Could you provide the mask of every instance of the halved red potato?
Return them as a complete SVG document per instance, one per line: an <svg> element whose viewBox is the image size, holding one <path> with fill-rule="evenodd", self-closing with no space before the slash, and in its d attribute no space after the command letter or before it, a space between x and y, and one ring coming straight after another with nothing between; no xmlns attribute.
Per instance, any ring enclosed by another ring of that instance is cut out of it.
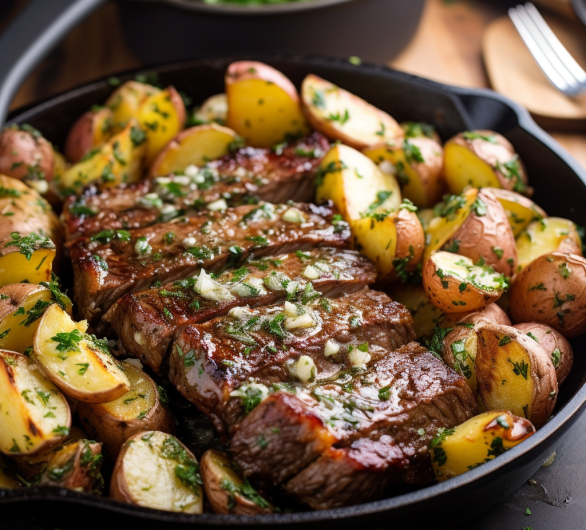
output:
<svg viewBox="0 0 586 530"><path fill-rule="evenodd" d="M293 83L279 71L264 63L252 61L238 61L229 65L225 77L226 92L228 107L226 125L238 133L248 145L256 147L270 147L285 140L289 136L302 136L307 130L307 124L301 109L299 96Z"/></svg>
<svg viewBox="0 0 586 530"><path fill-rule="evenodd" d="M570 372L573 364L573 350L568 340L555 330L548 326L538 323L532 322L517 324L513 326L537 342L541 347L550 357L555 368L558 386L566 379Z"/></svg>
<svg viewBox="0 0 586 530"><path fill-rule="evenodd" d="M87 321L75 323L67 313L55 303L45 311L35 331L32 357L43 369L47 376L68 396L85 403L105 403L116 399L125 394L130 388L130 383L127 377L110 354L106 342L85 334L87 327Z"/></svg>
<svg viewBox="0 0 586 530"><path fill-rule="evenodd" d="M224 92L220 94L217 94L210 97L194 112L193 117L198 124L205 124L214 122L224 126L227 122L228 106L228 101L227 96Z"/></svg>
<svg viewBox="0 0 586 530"><path fill-rule="evenodd" d="M69 406L64 396L41 372L32 360L21 354L0 349L0 411L0 452L10 456L35 453L57 445L69 434L71 423L71 415Z"/></svg>
<svg viewBox="0 0 586 530"><path fill-rule="evenodd" d="M209 161L222 157L230 152L230 146L238 137L235 131L213 123L192 127L181 132L167 145L154 161L149 171L150 177L163 176L172 173L182 173L189 165L201 166Z"/></svg>
<svg viewBox="0 0 586 530"><path fill-rule="evenodd" d="M433 125L421 122L401 122L400 125L404 132L405 138L427 138L432 139L441 144L441 139L439 135L436 131Z"/></svg>
<svg viewBox="0 0 586 530"><path fill-rule="evenodd" d="M36 181L40 180L50 182L53 178L54 153L51 143L45 139L39 131L29 125L13 125L4 129L0 134L0 174L26 181Z"/></svg>
<svg viewBox="0 0 586 530"><path fill-rule="evenodd" d="M467 312L482 308L496 301L502 294L506 287L506 279L490 267L475 265L469 258L448 252L439 251L433 254L423 267L423 285L431 302L441 310L447 313L456 313Z"/></svg>
<svg viewBox="0 0 586 530"><path fill-rule="evenodd" d="M377 144L400 145L404 136L403 131L399 125L391 116L355 95L313 74L309 74L303 81L301 92L304 112L309 122L314 128L333 140L339 140L343 143L358 150L362 150L366 148Z"/></svg>
<svg viewBox="0 0 586 530"><path fill-rule="evenodd" d="M515 237L518 237L527 227L532 221L539 221L548 217L545 211L530 199L516 192L500 188L484 188L494 195L503 207L508 219Z"/></svg>
<svg viewBox="0 0 586 530"><path fill-rule="evenodd" d="M524 166L510 142L501 135L493 131L485 130L476 130L461 133L449 140L444 147L445 176L448 187L452 193L459 194L468 186L479 188L489 187L506 189L522 193L528 193L527 178Z"/></svg>
<svg viewBox="0 0 586 530"><path fill-rule="evenodd" d="M124 123L131 119L136 119L140 108L149 97L160 92L160 89L151 85L134 81L128 81L116 89L106 101L105 106L111 109L112 113L112 118L114 123Z"/></svg>
<svg viewBox="0 0 586 530"><path fill-rule="evenodd" d="M510 313L514 323L536 322L549 326L561 333L566 338L577 337L586 331L586 307L583 302L586 298L586 259L578 255L552 253L537 258L515 276L511 285L510 294Z"/></svg>
<svg viewBox="0 0 586 530"><path fill-rule="evenodd" d="M554 367L550 357L535 341L517 329L486 322L476 327L477 341L477 349L475 363L479 392L483 402L488 410L507 410L516 415L527 418L538 428L544 423L553 411L557 397L558 385Z"/></svg>
<svg viewBox="0 0 586 530"><path fill-rule="evenodd" d="M113 130L113 114L111 109L107 107L101 107L97 109L88 111L81 116L75 123L69 131L65 144L64 153L68 160L74 163L78 162L84 158L91 150L104 144L111 137Z"/></svg>
<svg viewBox="0 0 586 530"><path fill-rule="evenodd" d="M550 217L534 221L528 225L526 230L517 238L516 242L518 259L517 272L524 268L538 257L550 253L557 252L582 255L581 240L575 224L571 221L566 219L554 217Z"/></svg>
<svg viewBox="0 0 586 530"><path fill-rule="evenodd" d="M10 237L0 241L0 287L11 284L23 282L37 284L51 281L52 266L56 253L56 248L53 242L48 238L39 236L33 233L23 236L13 232Z"/></svg>
<svg viewBox="0 0 586 530"><path fill-rule="evenodd" d="M438 141L425 137L405 139L401 144L393 145L380 144L364 149L364 154L378 164L380 169L395 176L401 187L402 195L413 202L416 206L424 208L431 207L441 200L443 194L446 190L445 181L443 175L443 150Z"/></svg>

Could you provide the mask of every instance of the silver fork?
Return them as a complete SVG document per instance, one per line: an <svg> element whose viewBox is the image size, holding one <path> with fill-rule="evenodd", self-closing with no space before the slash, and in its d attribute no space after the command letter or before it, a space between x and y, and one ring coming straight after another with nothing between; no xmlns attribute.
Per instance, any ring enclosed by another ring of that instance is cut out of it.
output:
<svg viewBox="0 0 586 530"><path fill-rule="evenodd" d="M586 73L575 60L554 34L537 9L532 3L528 2L515 8L510 8L508 12L511 19L522 39L547 78L558 90L571 97L586 94Z"/></svg>

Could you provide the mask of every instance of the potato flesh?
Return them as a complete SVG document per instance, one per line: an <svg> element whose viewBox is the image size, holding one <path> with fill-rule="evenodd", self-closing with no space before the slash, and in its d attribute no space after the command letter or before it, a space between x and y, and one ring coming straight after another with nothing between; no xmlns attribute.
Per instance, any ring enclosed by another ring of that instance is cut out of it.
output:
<svg viewBox="0 0 586 530"><path fill-rule="evenodd" d="M438 252L431 257L437 269L445 275L453 276L462 281L471 283L474 281L473 285L480 289L493 291L498 290L502 290L502 282L497 281L502 275L493 272L489 272L482 267L474 265L471 259L459 255L446 252Z"/></svg>
<svg viewBox="0 0 586 530"><path fill-rule="evenodd" d="M444 164L446 181L451 193L457 194L461 194L467 186L471 186L475 188L491 187L498 188L502 187L492 167L469 149L455 143L449 142L445 145L444 152Z"/></svg>
<svg viewBox="0 0 586 530"><path fill-rule="evenodd" d="M51 293L48 289L41 288L31 294L20 304L19 308L15 308L13 312L3 318L0 323L0 348L21 353L33 345L33 340L34 334L41 319L37 319L28 326L25 325L25 321L31 316L28 313L38 301L47 303L51 301ZM20 307L24 308L24 314L14 315L17 311L22 313L19 309Z"/></svg>
<svg viewBox="0 0 586 530"><path fill-rule="evenodd" d="M198 495L181 482L175 474L176 460L162 457L161 453L164 441L171 435L159 432L155 432L148 440L150 433L134 436L123 457L123 464L121 470L129 493L133 502L138 505L155 509L195 514L203 512L203 493L200 486Z"/></svg>
<svg viewBox="0 0 586 530"><path fill-rule="evenodd" d="M423 288L419 286L405 285L398 285L389 291L389 296L395 301L404 305L410 312L413 318L413 327L418 339L432 335L434 328L440 324L440 320L443 314L441 310L432 304L427 297Z"/></svg>
<svg viewBox="0 0 586 530"><path fill-rule="evenodd" d="M30 260L27 260L25 255L17 251L8 253L0 257L0 287L11 284L20 283L25 283L38 284L43 281L49 282L51 278L52 264L55 257L56 251L48 249L40 249L33 252Z"/></svg>
<svg viewBox="0 0 586 530"><path fill-rule="evenodd" d="M226 94L222 93L223 94L217 94L207 99L194 114L194 118L205 123L215 122L222 125L226 123L228 110L228 102Z"/></svg>
<svg viewBox="0 0 586 530"><path fill-rule="evenodd" d="M361 253L368 257L375 263L378 273L382 276L389 274L394 268L393 261L396 255L397 241L397 231L394 220L394 216L390 214L382 220L377 220L373 218L368 218L360 219L352 223L352 230L356 246L360 249Z"/></svg>
<svg viewBox="0 0 586 530"><path fill-rule="evenodd" d="M557 251L560 245L564 239L569 238L574 239L579 249L581 245L579 237L577 233L575 224L571 221L561 218L550 217L531 222L524 233L520 235L516 241L518 260L518 269L519 271L540 256Z"/></svg>
<svg viewBox="0 0 586 530"><path fill-rule="evenodd" d="M32 454L46 445L56 445L69 431L71 424L71 417L67 401L55 386L43 375L32 361L22 355L0 351L0 412L0 452L13 456L17 454Z"/></svg>
<svg viewBox="0 0 586 530"><path fill-rule="evenodd" d="M535 204L532 208L514 200L513 198L507 198L495 193L497 199L503 207L507 216L509 223L516 238L527 228L532 221L539 220L543 217L545 217L545 212L541 213L538 211ZM523 202L527 201L532 202L524 196L523 198Z"/></svg>
<svg viewBox="0 0 586 530"><path fill-rule="evenodd" d="M109 98L105 105L112 110L113 115L112 119L114 123L124 123L133 118L136 119L140 108L146 99L151 95L159 93L160 89L150 85L133 81L129 81L117 89Z"/></svg>

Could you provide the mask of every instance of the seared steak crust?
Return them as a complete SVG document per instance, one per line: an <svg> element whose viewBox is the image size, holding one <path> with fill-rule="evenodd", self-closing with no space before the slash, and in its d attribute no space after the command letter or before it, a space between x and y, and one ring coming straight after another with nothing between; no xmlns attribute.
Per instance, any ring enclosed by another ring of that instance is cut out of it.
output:
<svg viewBox="0 0 586 530"><path fill-rule="evenodd" d="M256 257L306 250L322 246L347 248L350 234L347 223L332 220L334 213L330 206L317 206L309 204L276 205L267 204L242 206L191 218L185 218L128 232L107 230L79 241L70 249L74 273L74 297L81 315L93 324L124 294L143 290L157 281L170 282L190 276L203 269L216 273L228 266L236 266L252 255Z"/></svg>
<svg viewBox="0 0 586 530"><path fill-rule="evenodd" d="M265 306L279 302L292 295L286 289L290 282L297 282L297 291L302 292L310 278L315 290L328 297L335 297L356 292L375 281L376 270L372 262L355 251L319 248L311 251L294 253L245 262L240 269L226 271L216 278L216 282L227 290L219 300L215 291L209 294L198 292L197 277L175 281L158 288L125 295L113 305L103 319L111 324L123 344L125 351L139 359L154 370L159 372L171 340L181 332L187 325L200 323L227 314L230 309L245 304L251 307Z"/></svg>
<svg viewBox="0 0 586 530"><path fill-rule="evenodd" d="M315 132L306 137L281 147L277 150L244 147L227 156L210 162L194 176L169 176L101 191L96 187L90 187L79 197L70 197L63 208L63 219L66 230L66 240L70 243L79 238L90 236L104 229L137 229L182 215L194 215L208 204L223 198L230 207L257 201L277 203L289 201L307 202L312 200L315 171L329 147L329 141L319 133Z"/></svg>

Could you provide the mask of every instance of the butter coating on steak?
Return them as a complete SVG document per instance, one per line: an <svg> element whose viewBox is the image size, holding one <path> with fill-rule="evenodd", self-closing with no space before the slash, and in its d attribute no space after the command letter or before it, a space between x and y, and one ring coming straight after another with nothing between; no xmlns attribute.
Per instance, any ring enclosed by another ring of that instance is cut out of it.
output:
<svg viewBox="0 0 586 530"><path fill-rule="evenodd" d="M187 325L200 323L226 314L233 308L246 304L249 308L270 305L304 292L307 285L311 281L314 290L329 298L333 298L359 291L376 280L376 270L372 262L355 251L329 248L319 248L306 252L300 251L271 258L254 259L244 262L240 268L226 271L214 279L208 279L199 275L176 281L160 287L126 295L116 302L104 317L118 335L126 352L138 358L155 371L160 371L170 343Z"/></svg>

